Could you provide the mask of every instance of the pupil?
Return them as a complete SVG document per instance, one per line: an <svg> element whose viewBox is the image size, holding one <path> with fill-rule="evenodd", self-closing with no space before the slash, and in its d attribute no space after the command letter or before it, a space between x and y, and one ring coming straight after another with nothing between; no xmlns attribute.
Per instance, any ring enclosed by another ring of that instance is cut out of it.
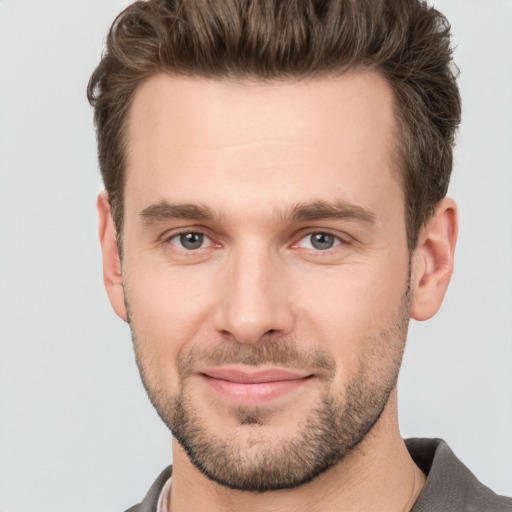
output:
<svg viewBox="0 0 512 512"><path fill-rule="evenodd" d="M311 237L311 242L313 247L320 250L324 250L328 249L332 247L334 243L334 238L332 235L325 233L314 233Z"/></svg>
<svg viewBox="0 0 512 512"><path fill-rule="evenodd" d="M203 242L204 238L202 234L198 233L187 233L180 236L180 242L184 248L192 250L200 248Z"/></svg>

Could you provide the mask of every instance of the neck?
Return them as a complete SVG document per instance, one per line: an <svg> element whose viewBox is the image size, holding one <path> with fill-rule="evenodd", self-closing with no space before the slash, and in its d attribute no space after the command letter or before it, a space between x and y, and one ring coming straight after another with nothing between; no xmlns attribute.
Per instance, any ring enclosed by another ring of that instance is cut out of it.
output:
<svg viewBox="0 0 512 512"><path fill-rule="evenodd" d="M263 493L258 493L232 490L210 481L193 466L185 452L177 442L173 440L173 470L170 512L187 512L207 509L212 512L251 511L293 512L349 512L410 512L425 482L425 476L413 462L400 435L398 427L395 390L378 422L359 444L338 464L312 481L297 488Z"/></svg>

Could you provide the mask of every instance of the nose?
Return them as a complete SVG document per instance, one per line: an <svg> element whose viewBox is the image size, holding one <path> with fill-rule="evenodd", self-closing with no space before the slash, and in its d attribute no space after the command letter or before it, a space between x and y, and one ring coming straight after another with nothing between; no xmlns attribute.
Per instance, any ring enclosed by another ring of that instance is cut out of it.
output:
<svg viewBox="0 0 512 512"><path fill-rule="evenodd" d="M288 334L293 331L295 322L291 295L287 293L286 274L283 263L264 252L260 254L255 251L242 251L238 254L234 254L230 257L222 276L222 282L218 282L219 292L215 322L216 329L224 334L233 336L239 343L254 344L261 340L264 335L271 333L275 336Z"/></svg>

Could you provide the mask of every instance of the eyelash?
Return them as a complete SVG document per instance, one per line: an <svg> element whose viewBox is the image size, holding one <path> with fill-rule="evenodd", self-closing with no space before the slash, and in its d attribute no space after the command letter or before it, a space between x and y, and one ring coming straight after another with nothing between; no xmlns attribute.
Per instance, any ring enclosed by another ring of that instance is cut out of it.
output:
<svg viewBox="0 0 512 512"><path fill-rule="evenodd" d="M339 236L324 230L319 230L317 231L310 231L304 234L295 242L290 246L293 248L300 248L300 244L303 240L307 239L311 240L314 235L321 235L334 238L333 245L324 249L319 249L314 247L304 247L304 249L312 252L323 253L327 253L333 249L341 245L346 245L348 242ZM181 241L179 249L187 253L191 253L198 252L211 246L221 247L221 245L216 243L205 233L199 230L188 230L170 235L164 239L164 243L178 246L178 244L173 244L172 239L179 239L186 235L197 235L204 237L202 243L207 239L211 242L205 247L201 246L194 249L185 248ZM310 246L314 244L310 242Z"/></svg>
<svg viewBox="0 0 512 512"><path fill-rule="evenodd" d="M303 249L309 250L315 252L323 253L327 253L331 250L337 247L347 243L341 237L332 233L328 231L311 231L301 236L298 242L294 243L292 247L298 247L301 242L309 239L311 247L306 247ZM324 237L329 237L333 239L333 246L329 247L323 249L315 248L313 244L313 236L320 235Z"/></svg>
<svg viewBox="0 0 512 512"><path fill-rule="evenodd" d="M179 239L184 236L189 235L198 235L204 237L205 240L209 240L211 245L216 245L220 248L220 244L215 244L212 239L208 235L203 232L199 230L189 230L173 234L170 236L165 238L164 243L174 245L172 242L173 239ZM182 251L191 253L200 251L206 247L199 247L195 249L188 249L182 246L183 247L179 247Z"/></svg>

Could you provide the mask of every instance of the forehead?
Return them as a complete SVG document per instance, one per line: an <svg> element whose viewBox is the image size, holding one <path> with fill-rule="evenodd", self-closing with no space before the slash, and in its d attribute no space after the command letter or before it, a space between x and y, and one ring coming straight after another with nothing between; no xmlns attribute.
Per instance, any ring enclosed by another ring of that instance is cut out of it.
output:
<svg viewBox="0 0 512 512"><path fill-rule="evenodd" d="M337 77L267 82L238 81L172 76L161 74L150 78L137 90L128 118L126 171L127 175L126 204L133 200L135 207L141 209L148 206L144 201L156 202L170 199L211 204L213 190L220 195L221 201L243 206L263 193L269 208L288 198L297 202L313 199L347 199L356 204L361 202L357 196L357 190L374 188L374 196L384 193L384 182L392 181L401 187L394 157L394 132L393 93L385 79L378 72L349 72Z"/></svg>

